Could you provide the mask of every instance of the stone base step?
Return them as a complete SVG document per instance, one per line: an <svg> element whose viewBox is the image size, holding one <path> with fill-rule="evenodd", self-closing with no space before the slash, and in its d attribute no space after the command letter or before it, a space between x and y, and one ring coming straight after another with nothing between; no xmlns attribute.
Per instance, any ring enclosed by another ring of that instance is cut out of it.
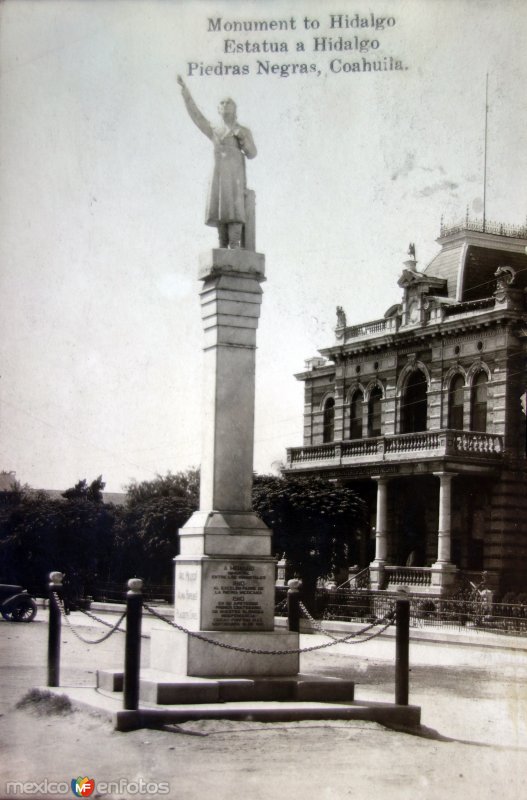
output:
<svg viewBox="0 0 527 800"><path fill-rule="evenodd" d="M354 682L340 678L303 674L273 677L200 678L176 675L153 669L142 669L140 676L140 701L159 705L182 704L275 701L303 702L307 701L324 702L351 702L354 698ZM123 688L123 672L105 670L97 672L97 687L106 691L121 692Z"/></svg>
<svg viewBox="0 0 527 800"><path fill-rule="evenodd" d="M208 719L225 719L243 721L247 720L265 722L291 722L303 720L361 720L374 721L389 727L413 730L420 725L421 708L417 706L404 706L386 703L356 702L349 703L281 702L248 702L217 704L203 704L199 706L170 706L151 708L141 708L136 711L120 710L114 716L114 725L117 730L123 731Z"/></svg>
<svg viewBox="0 0 527 800"><path fill-rule="evenodd" d="M144 706L136 710L122 710L122 697L119 693L103 694L98 689L83 687L66 687L54 688L44 687L46 692L67 696L74 707L111 719L115 729L121 731L129 731L141 728L156 728L169 724L176 724L196 720L212 719L247 720L265 722L291 722L303 720L360 720L373 721L386 726L401 729L415 730L420 726L421 707L410 705L406 706L372 701L361 701L333 703L299 701L295 702L257 702L215 703L192 705Z"/></svg>

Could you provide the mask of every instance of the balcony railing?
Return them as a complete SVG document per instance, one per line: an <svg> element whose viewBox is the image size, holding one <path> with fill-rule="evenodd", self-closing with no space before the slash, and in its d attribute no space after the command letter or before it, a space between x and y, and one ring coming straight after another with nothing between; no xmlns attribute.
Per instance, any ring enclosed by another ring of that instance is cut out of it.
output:
<svg viewBox="0 0 527 800"><path fill-rule="evenodd" d="M447 429L441 430L343 441L303 447L287 448L287 465L289 469L302 468L312 464L332 466L402 460L417 458L434 458L448 456L457 456L494 461L501 458L503 453L503 436L482 432L459 431Z"/></svg>
<svg viewBox="0 0 527 800"><path fill-rule="evenodd" d="M373 335L383 333L389 328L389 320L382 317L381 319L375 320L361 324L354 325L347 328L345 334L347 339Z"/></svg>
<svg viewBox="0 0 527 800"><path fill-rule="evenodd" d="M443 306L444 316L448 317L460 315L465 315L474 312L486 310L494 307L495 303L495 297L489 297L476 300L468 301Z"/></svg>
<svg viewBox="0 0 527 800"><path fill-rule="evenodd" d="M527 225L513 225L479 219L472 219L467 215L463 221L445 225L441 220L440 236L443 237L464 231L482 232L497 235L516 238L527 238Z"/></svg>
<svg viewBox="0 0 527 800"><path fill-rule="evenodd" d="M401 585L416 587L431 586L432 570L426 567L410 567L388 566L388 564L385 568L386 587L391 587Z"/></svg>

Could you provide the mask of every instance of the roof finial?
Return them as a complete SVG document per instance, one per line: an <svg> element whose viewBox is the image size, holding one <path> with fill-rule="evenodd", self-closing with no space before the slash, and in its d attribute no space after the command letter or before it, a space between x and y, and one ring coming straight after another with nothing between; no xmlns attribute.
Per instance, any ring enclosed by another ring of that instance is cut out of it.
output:
<svg viewBox="0 0 527 800"><path fill-rule="evenodd" d="M405 269L413 271L411 272L416 272L417 261L416 260L416 251L415 244L411 241L408 247L408 251L409 258L404 263Z"/></svg>

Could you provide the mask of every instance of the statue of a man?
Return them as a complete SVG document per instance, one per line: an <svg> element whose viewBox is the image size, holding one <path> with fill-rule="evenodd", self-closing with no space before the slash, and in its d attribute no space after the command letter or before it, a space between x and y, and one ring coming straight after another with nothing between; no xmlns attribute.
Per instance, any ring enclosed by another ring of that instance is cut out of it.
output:
<svg viewBox="0 0 527 800"><path fill-rule="evenodd" d="M214 143L214 169L210 186L205 224L218 227L220 248L239 248L241 244L242 232L246 219L246 210L245 193L246 189L245 158L254 158L257 152L250 130L237 122L235 102L228 97L219 102L219 113L223 123L216 127L212 126L197 107L183 79L179 75L177 78L187 110L193 122Z"/></svg>

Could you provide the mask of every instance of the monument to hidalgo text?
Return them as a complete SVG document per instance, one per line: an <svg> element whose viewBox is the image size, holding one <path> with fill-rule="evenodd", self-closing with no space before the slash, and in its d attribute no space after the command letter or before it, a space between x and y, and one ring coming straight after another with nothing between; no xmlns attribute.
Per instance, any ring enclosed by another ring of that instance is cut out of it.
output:
<svg viewBox="0 0 527 800"><path fill-rule="evenodd" d="M298 634L274 630L275 559L271 556L271 532L252 510L251 498L253 463L256 334L262 298L261 284L265 279L264 255L254 252L254 195L246 189L245 159L257 155L251 132L237 122L235 105L230 98L219 103L223 125L214 128L198 110L182 80L178 79L190 117L214 144L214 167L205 222L218 228L220 248L201 254L199 275L204 284L200 294L204 336L204 385L200 507L180 531L180 554L175 560L175 622L190 631L196 631L228 647L217 646L177 629L158 628L151 633L151 666L157 670L195 677L248 676L292 676L298 673L299 653L264 655L229 649L228 645L252 650L277 651L298 649Z"/></svg>

